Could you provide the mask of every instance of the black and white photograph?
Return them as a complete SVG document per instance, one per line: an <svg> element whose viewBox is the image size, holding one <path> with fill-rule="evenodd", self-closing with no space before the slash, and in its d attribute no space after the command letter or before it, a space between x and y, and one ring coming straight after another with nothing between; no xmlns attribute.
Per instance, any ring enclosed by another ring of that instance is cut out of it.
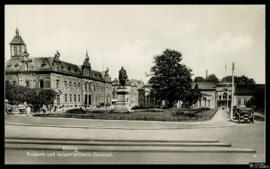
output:
<svg viewBox="0 0 270 169"><path fill-rule="evenodd" d="M4 9L4 144L4 164L170 164L229 165L236 164L247 165L251 168L270 168L266 163L266 79L266 4L254 4L224 5L220 4L204 5L195 4L185 5L74 5L55 5L5 4Z"/></svg>

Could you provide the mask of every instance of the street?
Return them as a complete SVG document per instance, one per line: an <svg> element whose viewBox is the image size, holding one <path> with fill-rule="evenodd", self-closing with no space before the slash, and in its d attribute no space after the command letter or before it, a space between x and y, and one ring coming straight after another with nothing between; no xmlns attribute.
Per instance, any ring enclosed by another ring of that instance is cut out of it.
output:
<svg viewBox="0 0 270 169"><path fill-rule="evenodd" d="M65 124L65 119L55 119L49 122L47 118L32 120L32 125L26 125L27 117L21 117L23 122L21 125L16 117L13 121L11 116L6 119L5 129L6 145L5 158L7 164L22 163L32 163L37 164L41 163L50 164L63 164L65 163L78 164L86 163L91 164L132 164L190 164L247 164L250 162L261 162L265 161L264 149L264 135L265 121L255 121L255 124L238 124L229 122L226 113L219 109L213 119L207 122L193 122L188 123L184 122L173 122L119 121L66 119L70 123L69 127ZM89 149L88 155L82 156L77 156L59 155L59 153L66 153L71 151L58 150L60 144L62 148L66 144L82 150ZM90 145L83 145L71 141L76 139L81 140L92 140ZM53 139L45 143L35 145L31 139L42 139ZM27 143L25 139L22 144L16 143L12 143L12 139L18 142L18 138L27 138L31 140ZM42 156L31 155L31 152L38 153L47 152ZM154 142L168 142L168 145L161 145L165 143L156 143ZM242 152L238 150L255 150L254 151ZM198 142L197 147L190 143ZM176 144L182 144L175 147L174 142L180 142ZM51 126L45 126L47 120ZM126 144L130 146L125 149L125 145L120 144ZM60 138L61 142L53 141ZM204 143L209 143L208 148ZM48 157L47 154L55 154ZM218 149L217 144L221 144ZM92 142L95 140L100 143ZM107 139L107 145L104 145ZM136 144L144 144L139 146ZM39 149L43 146L43 150Z"/></svg>

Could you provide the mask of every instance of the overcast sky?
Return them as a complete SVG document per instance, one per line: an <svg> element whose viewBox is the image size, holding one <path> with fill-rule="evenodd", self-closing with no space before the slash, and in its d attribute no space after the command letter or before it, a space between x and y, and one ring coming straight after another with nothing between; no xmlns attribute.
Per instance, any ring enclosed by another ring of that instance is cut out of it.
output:
<svg viewBox="0 0 270 169"><path fill-rule="evenodd" d="M47 5L5 5L5 59L10 59L9 43L14 36L17 25L26 44L31 57L43 57L54 56L58 48L61 55L60 59L74 64L81 65L85 57L86 50L88 50L91 64L93 69L101 71L108 66L111 75L113 79L118 77L118 70L124 65L130 79L140 79L146 81L145 72L150 72L150 69L153 64L153 57L161 53L165 48L174 49L181 52L183 56L183 62L192 69L193 77L198 76L204 76L207 68L209 74L215 73L219 79L225 76L225 64L227 61L227 74L231 74L231 63L235 60L235 75L246 75L249 77L254 78L257 83L265 83L265 5L163 5L110 5L102 5L98 6L92 5Z"/></svg>

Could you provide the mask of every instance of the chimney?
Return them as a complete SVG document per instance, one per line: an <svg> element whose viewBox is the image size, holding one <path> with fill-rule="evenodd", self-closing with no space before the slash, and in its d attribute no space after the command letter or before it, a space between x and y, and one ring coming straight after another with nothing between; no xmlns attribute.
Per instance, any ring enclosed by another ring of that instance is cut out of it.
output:
<svg viewBox="0 0 270 169"><path fill-rule="evenodd" d="M208 76L208 70L206 68L206 79Z"/></svg>

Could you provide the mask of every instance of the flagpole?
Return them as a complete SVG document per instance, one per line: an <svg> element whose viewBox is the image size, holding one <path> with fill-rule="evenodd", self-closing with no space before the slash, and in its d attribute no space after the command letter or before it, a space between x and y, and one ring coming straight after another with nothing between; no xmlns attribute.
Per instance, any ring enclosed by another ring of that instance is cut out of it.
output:
<svg viewBox="0 0 270 169"><path fill-rule="evenodd" d="M234 99L234 95L233 97L234 93L234 71L235 67L234 66L234 61L232 64L232 87L231 92L232 90L231 97L231 109L230 116L231 114L230 118L231 116L231 122L233 119L233 111Z"/></svg>
<svg viewBox="0 0 270 169"><path fill-rule="evenodd" d="M227 70L227 62L225 62L225 82L226 80L227 72L226 74Z"/></svg>

